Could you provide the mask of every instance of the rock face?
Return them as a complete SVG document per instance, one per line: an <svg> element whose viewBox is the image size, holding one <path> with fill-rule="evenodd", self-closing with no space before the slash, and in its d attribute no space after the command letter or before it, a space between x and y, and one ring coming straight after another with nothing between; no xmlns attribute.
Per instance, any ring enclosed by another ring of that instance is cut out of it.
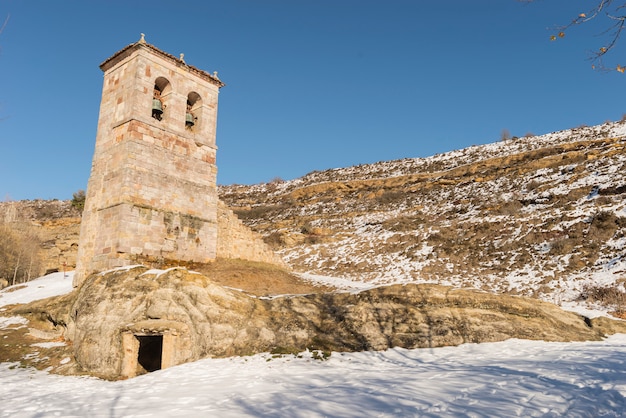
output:
<svg viewBox="0 0 626 418"><path fill-rule="evenodd" d="M501 296L476 291L460 290L434 285L397 285L377 288L357 293L330 293L270 298L258 298L217 285L205 276L182 269L158 271L139 266L90 276L80 288L57 304L48 302L46 315L67 328L66 337L72 340L76 359L80 366L94 375L109 378L131 377L137 374L203 358L245 355L262 352L296 352L311 349L341 351L380 350L396 346L408 348L447 346L470 342L489 342L515 338L538 339L549 341L599 340L606 329L617 332L614 327L588 325L582 317L561 310L555 305L519 297Z"/></svg>

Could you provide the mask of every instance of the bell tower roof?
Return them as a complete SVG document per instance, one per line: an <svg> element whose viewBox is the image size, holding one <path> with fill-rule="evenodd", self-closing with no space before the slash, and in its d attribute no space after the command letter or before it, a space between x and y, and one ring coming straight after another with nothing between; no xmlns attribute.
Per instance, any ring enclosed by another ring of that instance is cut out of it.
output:
<svg viewBox="0 0 626 418"><path fill-rule="evenodd" d="M225 85L218 77L216 71L212 74L189 65L183 60L184 54L180 54L180 59L161 50L145 41L145 36L142 32L140 39L136 42L125 47L110 57L100 64L100 69L105 72L123 60L131 56L134 52L142 49L147 50L165 60L185 69L220 88Z"/></svg>

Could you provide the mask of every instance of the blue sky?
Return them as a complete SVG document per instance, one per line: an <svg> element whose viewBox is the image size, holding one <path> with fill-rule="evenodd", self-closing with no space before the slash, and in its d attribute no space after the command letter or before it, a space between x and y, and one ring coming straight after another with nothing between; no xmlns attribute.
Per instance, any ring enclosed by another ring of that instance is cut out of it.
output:
<svg viewBox="0 0 626 418"><path fill-rule="evenodd" d="M626 113L622 92L626 75L593 71L588 52L601 46L601 27L595 24L569 31L565 39L550 43L551 28L565 23L589 7L589 0L540 0L530 5L511 0L385 0L343 0L115 1L32 1L0 0L0 19L10 18L0 37L0 200L71 198L73 192L86 187L90 171L102 85L100 63L145 33L148 42L173 55L185 54L186 63L210 72L217 71L226 85L220 92L217 130L218 184L253 184L280 178L287 180L317 170L412 157L423 157L472 145L498 141L504 128L513 135L538 134L619 119ZM619 59L620 45L612 54Z"/></svg>

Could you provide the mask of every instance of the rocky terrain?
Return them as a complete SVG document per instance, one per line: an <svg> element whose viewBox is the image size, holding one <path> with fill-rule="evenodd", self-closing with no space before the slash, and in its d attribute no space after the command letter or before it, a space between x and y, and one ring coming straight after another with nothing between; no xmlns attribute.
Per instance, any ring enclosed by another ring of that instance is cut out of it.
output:
<svg viewBox="0 0 626 418"><path fill-rule="evenodd" d="M9 285L13 283L13 267L17 259L21 258L25 260L16 278L18 284L28 277L32 279L53 271L73 270L75 266L77 253L80 227L80 212L72 205L71 201L49 200L33 200L29 201L13 201L0 203L0 227L2 238L0 238L0 251L6 259L2 259L2 264L6 267L12 265L7 269L0 267L0 279L6 279ZM27 263L33 269L27 274L23 271Z"/></svg>
<svg viewBox="0 0 626 418"><path fill-rule="evenodd" d="M69 294L8 309L9 314L24 316L30 320L31 333L66 340L75 359L73 372L84 370L99 377L114 379L124 376L125 353L132 350L125 342L125 332L133 341L136 335L164 335L163 352L171 365L212 357L240 356L264 352L297 354L308 349L326 357L333 351L343 352L386 349L393 347L418 348L448 346L471 342L492 342L515 338L535 339L547 341L575 341L598 340L608 334L626 331L626 324L602 318L591 320L562 310L551 304L530 299L424 284L415 284L384 286L358 292L335 292L265 298L254 297L243 292L222 286L205 276L185 269L153 270L138 266L90 276L82 286ZM140 368L132 376L146 371Z"/></svg>
<svg viewBox="0 0 626 418"><path fill-rule="evenodd" d="M248 226L261 233L294 270L312 275L342 277L375 285L399 283L433 283L481 289L498 293L529 296L564 305L584 299L592 306L595 302L611 303L616 314L623 310L626 275L626 125L623 121L591 127L582 127L540 136L532 136L472 147L426 158L398 160L311 173L299 179L247 186L237 185L222 187L220 196Z"/></svg>

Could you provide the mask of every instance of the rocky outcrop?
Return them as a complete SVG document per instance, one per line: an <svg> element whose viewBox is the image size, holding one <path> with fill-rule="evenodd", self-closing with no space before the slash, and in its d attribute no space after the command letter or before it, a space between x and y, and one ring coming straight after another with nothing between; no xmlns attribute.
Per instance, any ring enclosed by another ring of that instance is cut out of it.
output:
<svg viewBox="0 0 626 418"><path fill-rule="evenodd" d="M269 298L259 298L218 285L208 277L182 269L155 271L141 266L90 276L79 290L54 302L41 302L21 310L36 313L66 328L66 338L72 340L76 360L82 368L98 376L109 378L129 377L144 371L137 359L143 339L154 335L161 339L162 366L166 367L207 357L222 357L267 352L297 352L309 349L340 351L380 350L396 346L408 348L447 346L470 342L489 342L517 338L563 341L598 340L607 332L625 332L624 324L611 321L597 325L575 314L562 311L557 306L535 300L432 285L398 285L376 288L356 293L329 293Z"/></svg>

